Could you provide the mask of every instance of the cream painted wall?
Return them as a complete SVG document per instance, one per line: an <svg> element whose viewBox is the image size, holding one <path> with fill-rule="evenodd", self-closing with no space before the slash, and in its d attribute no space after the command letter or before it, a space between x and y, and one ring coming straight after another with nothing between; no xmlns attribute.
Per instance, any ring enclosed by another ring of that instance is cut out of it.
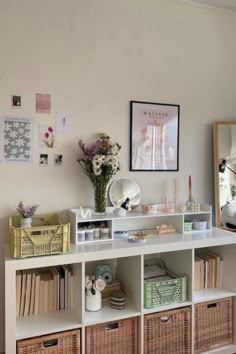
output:
<svg viewBox="0 0 236 354"><path fill-rule="evenodd" d="M163 202L166 186L172 186L171 179L178 174L182 181L181 188L183 201L187 199L187 175L192 174L194 198L203 203L213 203L212 123L217 120L235 119L236 105L235 83L236 79L236 47L235 43L236 25L236 14L192 5L174 0L53 0L47 1L25 0L0 0L0 115L34 117L34 163L30 165L0 163L0 247L0 352L4 350L4 279L3 246L8 236L7 219L14 211L14 206L19 200L39 204L41 213L61 211L81 205L93 205L93 193L89 180L83 175L76 161L78 154L77 143L80 137L89 141L96 132L105 131L122 145L120 175L134 178L141 186L143 194L143 202ZM180 173L129 172L129 100L137 100L181 104L180 129ZM56 111L70 111L73 116L73 131L67 135L58 135L55 152L63 152L65 160L63 168L43 168L38 165L39 144L38 129L40 124L53 124ZM52 114L44 115L35 113L35 96L36 92L52 94ZM14 110L9 106L12 93L22 95L22 110Z"/></svg>

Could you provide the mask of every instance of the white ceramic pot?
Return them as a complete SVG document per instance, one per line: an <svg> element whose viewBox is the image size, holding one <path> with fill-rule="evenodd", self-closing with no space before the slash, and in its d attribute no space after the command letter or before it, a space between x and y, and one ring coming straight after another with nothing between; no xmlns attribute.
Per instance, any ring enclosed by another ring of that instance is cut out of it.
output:
<svg viewBox="0 0 236 354"><path fill-rule="evenodd" d="M85 303L85 307L87 311L92 311L92 312L101 310L102 304L101 297L101 293L99 290L95 290L96 292L94 296L91 292L91 290L87 290L86 293Z"/></svg>
<svg viewBox="0 0 236 354"><path fill-rule="evenodd" d="M21 218L21 227L27 227L25 228L30 227L32 226L32 218Z"/></svg>

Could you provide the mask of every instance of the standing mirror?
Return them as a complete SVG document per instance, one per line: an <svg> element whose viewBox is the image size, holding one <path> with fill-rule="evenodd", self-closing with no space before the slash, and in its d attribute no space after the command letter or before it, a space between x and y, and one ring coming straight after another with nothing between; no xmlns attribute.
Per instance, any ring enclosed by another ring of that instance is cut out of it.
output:
<svg viewBox="0 0 236 354"><path fill-rule="evenodd" d="M129 206L130 210L135 209L139 204L141 200L141 191L140 187L135 181L130 178L126 177L122 177L115 180L114 180L110 187L109 194L110 200L113 206L118 207L119 207L126 201L127 197L129 201Z"/></svg>
<svg viewBox="0 0 236 354"><path fill-rule="evenodd" d="M236 231L236 121L234 122L216 122L214 125L214 142L215 154L214 158L215 168L215 200L216 222L216 227L224 228Z"/></svg>

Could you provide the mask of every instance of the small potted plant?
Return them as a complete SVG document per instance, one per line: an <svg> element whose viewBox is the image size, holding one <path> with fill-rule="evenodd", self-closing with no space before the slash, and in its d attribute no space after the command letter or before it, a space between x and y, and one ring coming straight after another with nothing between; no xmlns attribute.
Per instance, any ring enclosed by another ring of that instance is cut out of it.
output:
<svg viewBox="0 0 236 354"><path fill-rule="evenodd" d="M22 201L20 201L16 207L16 209L19 213L21 216L21 227L31 227L32 223L32 218L36 211L38 207L38 205L26 206L25 207Z"/></svg>

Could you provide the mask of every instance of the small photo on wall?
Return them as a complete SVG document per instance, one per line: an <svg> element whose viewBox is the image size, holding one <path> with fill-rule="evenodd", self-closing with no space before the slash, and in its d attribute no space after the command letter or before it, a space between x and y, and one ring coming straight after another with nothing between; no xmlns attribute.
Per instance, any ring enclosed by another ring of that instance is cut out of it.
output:
<svg viewBox="0 0 236 354"><path fill-rule="evenodd" d="M54 154L54 166L62 166L63 162L63 155L61 154Z"/></svg>
<svg viewBox="0 0 236 354"><path fill-rule="evenodd" d="M11 98L11 104L12 108L20 108L21 106L21 96L12 95Z"/></svg>
<svg viewBox="0 0 236 354"><path fill-rule="evenodd" d="M36 94L36 112L39 113L45 113L47 114L51 113L51 95L47 94Z"/></svg>
<svg viewBox="0 0 236 354"><path fill-rule="evenodd" d="M40 154L39 159L39 164L42 166L48 166L48 154Z"/></svg>

